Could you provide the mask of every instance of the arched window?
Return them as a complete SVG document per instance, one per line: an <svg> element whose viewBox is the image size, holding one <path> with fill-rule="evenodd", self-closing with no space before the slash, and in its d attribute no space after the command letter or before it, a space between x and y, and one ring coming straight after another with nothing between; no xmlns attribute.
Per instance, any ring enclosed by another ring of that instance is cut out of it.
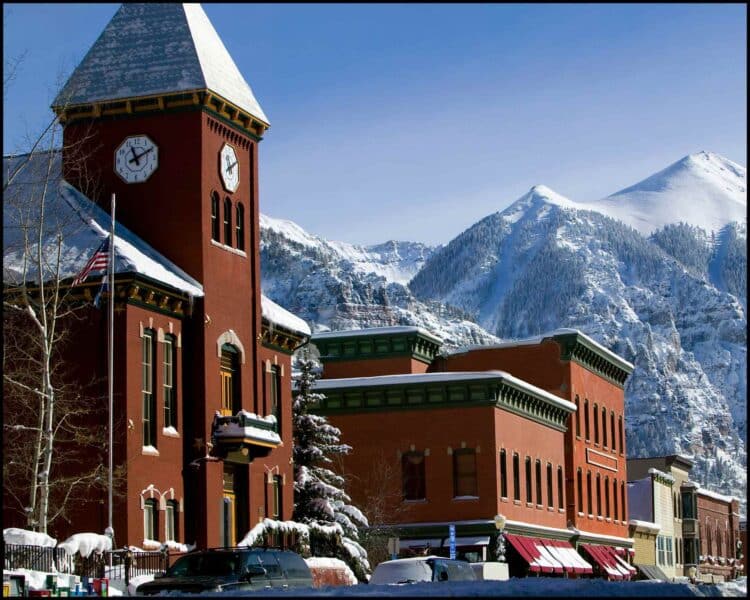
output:
<svg viewBox="0 0 750 600"><path fill-rule="evenodd" d="M618 480L614 479L612 485L612 493L614 508L614 519L617 520L619 519L618 501L617 488L617 481Z"/></svg>
<svg viewBox="0 0 750 600"><path fill-rule="evenodd" d="M236 207L236 221L235 225L236 229L236 249L244 251L245 247L245 232L244 207L242 203L238 203Z"/></svg>
<svg viewBox="0 0 750 600"><path fill-rule="evenodd" d="M613 451L617 450L616 449L616 442L615 419L615 414L612 410L610 414L611 434L611 446Z"/></svg>
<svg viewBox="0 0 750 600"><path fill-rule="evenodd" d="M220 369L221 391L221 411L222 415L232 415L237 413L241 408L241 392L239 362L239 354L237 350L234 346L228 344L224 344L221 349Z"/></svg>
<svg viewBox="0 0 750 600"><path fill-rule="evenodd" d="M619 452L622 456L624 453L624 441L623 424L623 420L622 415L618 416L619 448Z"/></svg>
<svg viewBox="0 0 750 600"><path fill-rule="evenodd" d="M520 501L520 462L518 453L513 453L513 480L514 490L513 497L515 501Z"/></svg>
<svg viewBox="0 0 750 600"><path fill-rule="evenodd" d="M577 394L575 398L576 414L575 423L575 427L576 437L580 437L581 433L580 428L580 402Z"/></svg>
<svg viewBox="0 0 750 600"><path fill-rule="evenodd" d="M412 451L402 454L402 492L404 500L424 500L426 497L425 472L425 459L424 452Z"/></svg>
<svg viewBox="0 0 750 600"><path fill-rule="evenodd" d="M591 472L587 470L587 504L588 514L591 515L593 514L592 487L592 479Z"/></svg>
<svg viewBox="0 0 750 600"><path fill-rule="evenodd" d="M625 483L623 480L620 485L621 485L621 521L627 521L627 513L626 496L626 492Z"/></svg>
<svg viewBox="0 0 750 600"><path fill-rule="evenodd" d="M589 411L589 404L588 399L584 399L584 426L585 440L588 442L590 439Z"/></svg>
<svg viewBox="0 0 750 600"><path fill-rule="evenodd" d="M592 416L593 420L594 432L594 443L597 444L599 443L599 428L598 423L599 425L598 414L598 405L594 402L593 409L593 414Z"/></svg>
<svg viewBox="0 0 750 600"><path fill-rule="evenodd" d="M219 242L220 240L220 228L219 205L219 196L217 192L212 192L211 197L211 236L213 240Z"/></svg>
<svg viewBox="0 0 750 600"><path fill-rule="evenodd" d="M607 412L605 407L601 407L601 417L602 439L602 447L606 447L608 445L607 436Z"/></svg>
<svg viewBox="0 0 750 600"><path fill-rule="evenodd" d="M564 501L564 482L563 471L562 466L558 466L557 473L557 483L558 503L558 507L563 510L565 506Z"/></svg>
<svg viewBox="0 0 750 600"><path fill-rule="evenodd" d="M542 473L541 462L538 458L535 463L535 476L536 498L536 504L541 506L543 503L542 480Z"/></svg>
<svg viewBox="0 0 750 600"><path fill-rule="evenodd" d="M224 244L228 246L232 246L232 208L230 199L227 196L224 200L224 215L223 213L224 221L223 220L224 227Z"/></svg>
<svg viewBox="0 0 750 600"><path fill-rule="evenodd" d="M577 501L578 499L577 508L579 513L583 513L583 492L582 473L582 469L578 467L577 474Z"/></svg>
<svg viewBox="0 0 750 600"><path fill-rule="evenodd" d="M604 480L605 504L605 516L607 519L611 518L610 507L610 495L609 478L605 476Z"/></svg>
<svg viewBox="0 0 750 600"><path fill-rule="evenodd" d="M158 504L156 499L151 498L144 501L144 539L154 540L158 540Z"/></svg>
<svg viewBox="0 0 750 600"><path fill-rule="evenodd" d="M179 537L178 526L179 503L175 500L168 500L166 503L165 518L165 530L166 540L170 540L177 541Z"/></svg>
<svg viewBox="0 0 750 600"><path fill-rule="evenodd" d="M599 473L597 473L596 478L596 489L597 511L597 515L602 517L601 498L601 478Z"/></svg>

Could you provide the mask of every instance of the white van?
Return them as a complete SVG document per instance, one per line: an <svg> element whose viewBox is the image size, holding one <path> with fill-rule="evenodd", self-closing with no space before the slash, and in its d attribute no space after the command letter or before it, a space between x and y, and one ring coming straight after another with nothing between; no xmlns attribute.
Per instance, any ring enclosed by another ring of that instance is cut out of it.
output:
<svg viewBox="0 0 750 600"><path fill-rule="evenodd" d="M400 585L423 582L466 581L472 581L476 580L473 570L467 562L449 559L436 556L426 556L393 560L381 563L376 567L370 579L369 583L373 585Z"/></svg>

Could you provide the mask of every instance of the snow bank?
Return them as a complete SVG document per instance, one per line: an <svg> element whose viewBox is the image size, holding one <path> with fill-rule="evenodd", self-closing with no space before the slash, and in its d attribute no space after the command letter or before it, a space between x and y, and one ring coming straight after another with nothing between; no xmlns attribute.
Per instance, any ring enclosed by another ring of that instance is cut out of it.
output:
<svg viewBox="0 0 750 600"><path fill-rule="evenodd" d="M312 572L315 580L317 575L320 575L319 579L324 582L331 578L326 572L334 572L336 584L341 585L356 585L359 581L346 563L340 559L327 557L312 557L305 560Z"/></svg>
<svg viewBox="0 0 750 600"><path fill-rule="evenodd" d="M112 550L112 542L110 538L103 535L92 533L79 533L73 535L57 546L63 548L68 554L72 555L79 553L84 557L88 557L95 551L99 553Z"/></svg>
<svg viewBox="0 0 750 600"><path fill-rule="evenodd" d="M49 547L55 547L57 544L57 540L46 534L17 528L7 528L3 530L4 543L9 544Z"/></svg>

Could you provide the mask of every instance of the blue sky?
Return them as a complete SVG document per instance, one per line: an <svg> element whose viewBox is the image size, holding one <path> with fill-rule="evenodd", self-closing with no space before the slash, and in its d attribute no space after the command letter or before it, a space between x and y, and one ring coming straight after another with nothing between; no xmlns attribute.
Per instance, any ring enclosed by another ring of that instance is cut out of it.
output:
<svg viewBox="0 0 750 600"><path fill-rule="evenodd" d="M261 212L296 222L310 232L334 240L368 244L393 239L446 243L480 218L506 207L536 184L544 184L574 200L594 200L634 183L690 153L708 149L746 166L747 119L746 8L743 4L610 5L414 4L204 4L204 9L272 123L260 147ZM52 115L48 107L58 87L85 54L116 11L116 4L4 4L4 61L26 54L4 95L4 153L24 149L23 135L40 131Z"/></svg>

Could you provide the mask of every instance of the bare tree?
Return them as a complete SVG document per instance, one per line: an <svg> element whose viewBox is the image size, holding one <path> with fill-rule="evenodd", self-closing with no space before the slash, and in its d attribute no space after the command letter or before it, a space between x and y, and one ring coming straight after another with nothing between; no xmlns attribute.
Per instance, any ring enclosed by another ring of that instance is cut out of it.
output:
<svg viewBox="0 0 750 600"><path fill-rule="evenodd" d="M104 486L106 479L100 454L104 449L105 427L90 427L91 422L99 420L107 404L96 397L97 380L83 382L74 365L65 358L76 322L84 318L88 307L78 294L71 293L71 263L79 260L68 241L84 227L84 222L66 207L60 191L62 153L66 152L66 159L85 165L84 142L65 149L59 142L61 128L55 118L31 145L28 154L4 158L3 181L3 298L4 352L3 356L4 476L5 497L12 499L26 514L26 527L46 533L50 524L59 518L67 519L70 501L90 486Z"/></svg>

